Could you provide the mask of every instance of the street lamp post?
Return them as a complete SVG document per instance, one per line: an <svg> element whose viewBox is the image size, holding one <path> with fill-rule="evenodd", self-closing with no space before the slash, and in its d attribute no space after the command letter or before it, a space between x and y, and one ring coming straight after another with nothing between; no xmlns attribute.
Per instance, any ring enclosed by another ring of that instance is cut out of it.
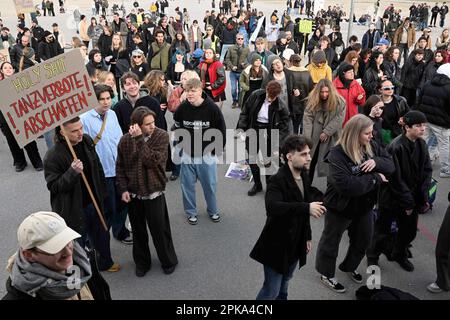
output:
<svg viewBox="0 0 450 320"><path fill-rule="evenodd" d="M354 0L351 0L350 9L350 15L348 21L348 28L347 39L347 43L349 43L349 38L351 37L352 33L352 28L354 12Z"/></svg>

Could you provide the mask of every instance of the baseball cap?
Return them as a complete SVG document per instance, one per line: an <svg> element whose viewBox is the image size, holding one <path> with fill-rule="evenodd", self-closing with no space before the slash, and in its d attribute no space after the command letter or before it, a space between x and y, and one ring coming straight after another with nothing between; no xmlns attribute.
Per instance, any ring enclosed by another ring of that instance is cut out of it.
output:
<svg viewBox="0 0 450 320"><path fill-rule="evenodd" d="M386 38L382 38L378 41L377 45L385 45L389 46L390 44L389 40L385 39Z"/></svg>
<svg viewBox="0 0 450 320"><path fill-rule="evenodd" d="M40 211L29 215L20 225L17 232L18 240L19 244L22 249L28 249L37 248L50 254L55 254L62 250L69 242L82 236L67 226L63 218L53 212Z"/></svg>

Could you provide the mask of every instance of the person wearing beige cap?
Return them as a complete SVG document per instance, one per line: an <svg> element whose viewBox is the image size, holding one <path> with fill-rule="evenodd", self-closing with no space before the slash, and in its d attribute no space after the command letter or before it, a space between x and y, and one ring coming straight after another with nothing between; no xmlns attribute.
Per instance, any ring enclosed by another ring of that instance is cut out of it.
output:
<svg viewBox="0 0 450 320"><path fill-rule="evenodd" d="M109 286L96 269L95 254L90 260L81 246L74 240L82 236L67 226L63 218L53 212L40 211L32 214L25 218L18 228L17 235L20 249L8 260L7 270L10 274L6 284L7 293L1 300L111 300Z"/></svg>

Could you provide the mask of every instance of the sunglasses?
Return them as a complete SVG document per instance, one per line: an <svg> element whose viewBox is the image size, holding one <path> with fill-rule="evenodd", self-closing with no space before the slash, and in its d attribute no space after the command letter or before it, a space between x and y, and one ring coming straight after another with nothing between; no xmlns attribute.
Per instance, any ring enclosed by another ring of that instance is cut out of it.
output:
<svg viewBox="0 0 450 320"><path fill-rule="evenodd" d="M382 87L382 90L387 91L396 89L395 88L395 86L390 86L388 87Z"/></svg>
<svg viewBox="0 0 450 320"><path fill-rule="evenodd" d="M244 40L244 38L237 38L237 40Z"/></svg>
<svg viewBox="0 0 450 320"><path fill-rule="evenodd" d="M143 56L133 56L133 58L141 58Z"/></svg>

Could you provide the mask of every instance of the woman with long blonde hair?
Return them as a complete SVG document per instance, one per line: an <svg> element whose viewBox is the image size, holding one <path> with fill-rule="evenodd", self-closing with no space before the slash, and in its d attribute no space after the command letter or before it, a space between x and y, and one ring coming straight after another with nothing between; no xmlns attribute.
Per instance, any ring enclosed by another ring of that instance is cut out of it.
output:
<svg viewBox="0 0 450 320"><path fill-rule="evenodd" d="M347 274L355 283L363 283L362 275L358 273L357 269L371 243L374 219L372 210L377 200L378 189L382 183L388 182L386 175L392 174L395 170L393 160L383 147L372 140L373 122L369 117L360 114L353 117L348 121L336 146L332 147L325 160L329 163L329 174L327 180L327 188L324 198L324 205L327 209L324 224L324 229L317 249L316 260L316 269L320 274L320 279L324 285L339 293L345 292L345 288L335 277L336 262L339 246L343 233L348 230L350 244L343 262L339 265L339 269Z"/></svg>
<svg viewBox="0 0 450 320"><path fill-rule="evenodd" d="M128 51L123 42L120 33L115 33L112 37L112 43L110 51L107 54L105 58L106 63L111 66L110 70L115 76L116 82L116 86L119 97L120 97L120 87L119 80L122 75L130 69L130 64L129 55Z"/></svg>
<svg viewBox="0 0 450 320"><path fill-rule="evenodd" d="M308 96L305 111L303 117L302 131L305 136L312 140L313 146L311 150L312 161L311 161L309 174L311 182L313 179L316 165L318 165L317 173L319 177L328 175L328 166L324 161L324 157L331 147L335 145L341 132L345 114L345 100L339 94L330 80L322 78Z"/></svg>

